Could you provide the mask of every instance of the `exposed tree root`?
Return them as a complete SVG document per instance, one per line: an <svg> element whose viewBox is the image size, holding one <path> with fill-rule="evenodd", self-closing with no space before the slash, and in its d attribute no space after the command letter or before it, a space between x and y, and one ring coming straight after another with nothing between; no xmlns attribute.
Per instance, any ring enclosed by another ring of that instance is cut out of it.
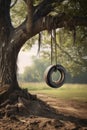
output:
<svg viewBox="0 0 87 130"><path fill-rule="evenodd" d="M22 115L27 115L28 114L29 115L30 114L29 107L33 105L31 105L32 103L30 102L35 102L33 101L37 100L36 95L33 95L29 94L27 90L25 89L19 89L21 90L16 90L13 92L8 95L10 96L6 96L6 100L3 102L1 102L0 107L0 115L1 117L6 116L11 117L9 116L15 115L19 115L17 114ZM0 95L1 96L4 94L4 96L7 92L6 93L5 89L3 94L1 92Z"/></svg>
<svg viewBox="0 0 87 130"><path fill-rule="evenodd" d="M16 90L10 94L8 98L2 103L0 105L0 116L1 118L6 117L14 118L19 115L20 116L28 116L28 117L33 115L34 116L44 116L44 114L49 115L50 110L52 114L52 110L55 115L56 117L56 114L47 104L36 97L36 95L32 95L29 93L28 92L26 89L19 89L21 90Z"/></svg>

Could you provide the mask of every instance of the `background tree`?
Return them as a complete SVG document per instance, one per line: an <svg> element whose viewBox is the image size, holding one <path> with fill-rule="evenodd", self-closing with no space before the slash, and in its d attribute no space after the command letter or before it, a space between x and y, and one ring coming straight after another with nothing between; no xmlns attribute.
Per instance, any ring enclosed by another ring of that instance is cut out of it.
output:
<svg viewBox="0 0 87 130"><path fill-rule="evenodd" d="M65 27L65 28L69 28L71 31L75 30L77 26L81 26L86 27L87 25L87 1L85 0L78 0L80 1L74 0L37 0L23 0L26 6L26 8L25 19L23 16L23 21L16 27L13 25L11 17L11 3L14 2L15 2L15 6L17 1L5 0L0 0L0 102L2 102L8 98L10 94L16 90L21 90L18 84L17 79L17 74L16 76L17 69L17 65L16 65L18 54L21 48L25 43L27 40L33 37L37 34L44 30L48 30L49 31L53 29ZM20 4L21 0L20 3L18 0L19 4Z"/></svg>

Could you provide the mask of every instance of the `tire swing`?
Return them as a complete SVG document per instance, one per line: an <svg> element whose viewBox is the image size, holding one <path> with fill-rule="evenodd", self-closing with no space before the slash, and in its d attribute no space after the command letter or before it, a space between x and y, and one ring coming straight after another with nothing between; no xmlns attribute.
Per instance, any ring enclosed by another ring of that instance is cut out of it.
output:
<svg viewBox="0 0 87 130"><path fill-rule="evenodd" d="M52 64L53 54L53 50L54 46L53 48L53 42L52 42L54 39L55 51L54 49L55 53L55 57L56 65L49 65L51 66L47 67L46 72L45 70L44 77L45 81L47 84L48 85L53 88L58 88L62 86L64 84L65 80L65 76L66 72L64 67L62 65L58 64L57 63L57 46L56 37L56 33L54 29L52 33L51 31L51 64ZM54 35L52 35L53 32Z"/></svg>
<svg viewBox="0 0 87 130"><path fill-rule="evenodd" d="M65 80L65 69L62 65L56 64L58 65L50 65L46 70L44 75L45 81L50 87L54 88L58 88L62 86L64 84ZM56 78L58 79L54 79L53 77L53 74L55 74L56 73L58 77Z"/></svg>

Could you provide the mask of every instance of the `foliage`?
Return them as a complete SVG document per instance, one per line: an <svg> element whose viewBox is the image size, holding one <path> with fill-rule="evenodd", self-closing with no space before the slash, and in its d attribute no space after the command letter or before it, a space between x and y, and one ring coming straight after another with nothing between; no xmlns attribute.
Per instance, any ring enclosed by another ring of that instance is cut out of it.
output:
<svg viewBox="0 0 87 130"><path fill-rule="evenodd" d="M10 13L12 22L14 27L16 27L20 25L25 19L27 14L27 9L26 5L23 0L19 0L21 1L17 1L16 5L12 8L11 9Z"/></svg>

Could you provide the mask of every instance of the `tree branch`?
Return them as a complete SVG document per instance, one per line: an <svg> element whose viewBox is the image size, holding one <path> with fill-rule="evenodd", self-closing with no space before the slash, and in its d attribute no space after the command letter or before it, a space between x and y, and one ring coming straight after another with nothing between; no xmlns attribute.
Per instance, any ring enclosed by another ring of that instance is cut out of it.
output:
<svg viewBox="0 0 87 130"><path fill-rule="evenodd" d="M27 18L26 28L27 32L31 32L32 31L32 27L33 15L33 0L26 0L27 8L28 15Z"/></svg>
<svg viewBox="0 0 87 130"><path fill-rule="evenodd" d="M78 26L86 26L87 28L87 17L82 17L76 16L72 17L72 18L64 13L60 13L62 14L59 14L55 16L47 16L42 18L35 22L35 28L33 29L38 30L37 32L45 30L49 30L59 28L65 27L71 29L72 31L73 27Z"/></svg>
<svg viewBox="0 0 87 130"><path fill-rule="evenodd" d="M71 19L66 15L64 13L60 14L56 15L58 16L50 16L44 17L35 22L33 22L32 26L34 29L33 28L31 32L27 32L26 29L26 24L27 20L25 20L25 22L20 26L16 29L15 30L14 34L15 38L13 38L17 41L19 41L14 43L17 44L18 47L19 45L19 48L30 38L34 36L40 32L41 31L45 30L49 30L57 28L68 27L66 28L71 28L74 26L72 25L77 26L86 26L87 28L87 17L76 17L76 16Z"/></svg>

